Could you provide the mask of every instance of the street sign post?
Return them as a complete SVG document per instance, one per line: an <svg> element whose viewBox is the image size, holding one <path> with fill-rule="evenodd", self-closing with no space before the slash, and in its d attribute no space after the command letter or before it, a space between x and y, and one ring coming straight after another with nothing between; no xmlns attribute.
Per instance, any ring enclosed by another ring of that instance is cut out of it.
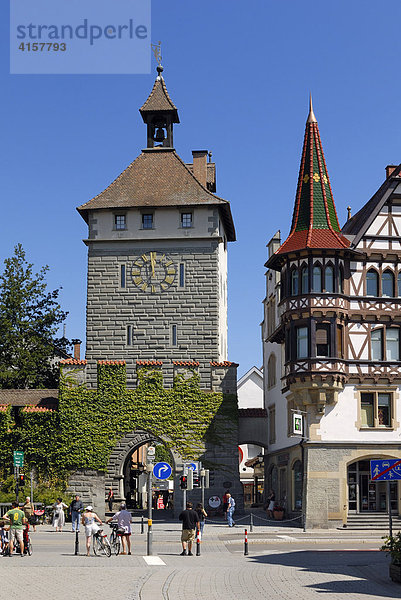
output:
<svg viewBox="0 0 401 600"><path fill-rule="evenodd" d="M391 481L401 480L401 460L393 459L384 459L380 460L370 460L371 472L371 481L387 481L387 497L389 521L389 534L392 538L392 525L391 502L391 491L390 487Z"/></svg>
<svg viewBox="0 0 401 600"><path fill-rule="evenodd" d="M23 467L24 463L24 452L22 451L15 450L13 453L14 466L17 467Z"/></svg>
<svg viewBox="0 0 401 600"><path fill-rule="evenodd" d="M159 479L163 480L167 479L171 476L172 472L172 468L170 464L165 462L159 462L154 465L153 469L153 473L156 478Z"/></svg>

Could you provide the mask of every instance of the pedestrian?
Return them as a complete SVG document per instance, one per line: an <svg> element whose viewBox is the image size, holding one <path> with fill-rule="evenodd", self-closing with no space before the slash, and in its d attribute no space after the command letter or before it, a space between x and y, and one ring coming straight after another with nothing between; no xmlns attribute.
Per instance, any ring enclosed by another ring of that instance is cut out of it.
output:
<svg viewBox="0 0 401 600"><path fill-rule="evenodd" d="M52 525L56 531L62 532L62 528L65 523L65 518L64 509L69 507L61 500L63 499L59 497L53 505L53 514Z"/></svg>
<svg viewBox="0 0 401 600"><path fill-rule="evenodd" d="M34 512L34 506L30 499L30 497L26 497L25 503L24 503L23 507L23 511L28 523L32 525L34 533L35 531L36 533L36 516Z"/></svg>
<svg viewBox="0 0 401 600"><path fill-rule="evenodd" d="M124 555L126 554L131 555L131 537L132 531L131 527L132 517L131 513L126 509L126 505L123 501L120 505L120 510L105 522L117 521L120 530L124 530L124 533L120 533L122 542L123 550L120 554Z"/></svg>
<svg viewBox="0 0 401 600"><path fill-rule="evenodd" d="M3 518L10 522L10 526L9 553L10 558L13 552L14 542L18 541L20 546L21 557L25 556L24 555L24 548L23 533L24 525L27 521L23 511L18 508L18 504L15 500L12 504L12 509L5 514Z"/></svg>
<svg viewBox="0 0 401 600"><path fill-rule="evenodd" d="M203 536L203 532L205 524L205 518L208 516L204 508L202 503L198 503L195 509L199 517L200 529L201 539Z"/></svg>
<svg viewBox="0 0 401 600"><path fill-rule="evenodd" d="M72 528L72 532L80 531L80 515L83 510L83 504L78 494L76 494L74 499L71 503L69 508L69 512L71 516Z"/></svg>
<svg viewBox="0 0 401 600"><path fill-rule="evenodd" d="M109 511L112 512L113 508L114 493L111 486L110 487L108 493L107 500L109 508Z"/></svg>
<svg viewBox="0 0 401 600"><path fill-rule="evenodd" d="M270 519L273 519L273 512L275 501L275 492L271 488L267 497L267 512Z"/></svg>
<svg viewBox="0 0 401 600"><path fill-rule="evenodd" d="M227 520L228 501L228 498L229 492L227 489L226 492L224 494L222 499L223 503L223 511L225 520Z"/></svg>
<svg viewBox="0 0 401 600"><path fill-rule="evenodd" d="M81 522L85 527L86 545L86 555L90 557L90 550L92 535L98 531L99 527L96 523L102 524L101 520L93 510L93 506L89 505L85 509L82 515Z"/></svg>
<svg viewBox="0 0 401 600"><path fill-rule="evenodd" d="M197 512L193 510L193 506L191 502L187 502L186 509L181 512L179 516L179 520L182 521L182 532L181 536L182 548L181 556L187 556L187 543L188 545L188 556L193 556L192 551L192 546L195 536L195 530L199 524L199 518Z"/></svg>
<svg viewBox="0 0 401 600"><path fill-rule="evenodd" d="M228 525L229 527L233 527L235 526L235 522L233 520L233 516L235 509L235 501L233 497L232 497L230 493L227 493L227 500L228 504L227 515Z"/></svg>

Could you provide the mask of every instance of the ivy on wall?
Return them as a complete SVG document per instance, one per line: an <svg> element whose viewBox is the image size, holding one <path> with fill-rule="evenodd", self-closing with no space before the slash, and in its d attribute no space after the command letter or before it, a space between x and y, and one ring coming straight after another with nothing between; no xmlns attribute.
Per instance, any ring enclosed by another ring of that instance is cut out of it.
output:
<svg viewBox="0 0 401 600"><path fill-rule="evenodd" d="M227 432L227 422L237 422L237 403L235 394L225 394L200 390L198 373L190 369L174 378L173 389L163 389L162 371L153 367L144 367L138 370L138 384L135 390L126 390L126 363L109 363L105 361L98 364L98 386L96 391L77 384L73 373L60 376L59 412L25 407L21 412L21 423L17 426L12 424L9 411L0 414L0 457L4 458L4 463L11 464L13 447L24 450L27 465L35 465L39 473L52 477L66 477L72 471L83 468L105 471L112 451L123 436L137 429L143 429L164 440L167 447L175 449L183 458L197 459L208 443L217 444L222 443ZM10 437L10 428L14 433Z"/></svg>

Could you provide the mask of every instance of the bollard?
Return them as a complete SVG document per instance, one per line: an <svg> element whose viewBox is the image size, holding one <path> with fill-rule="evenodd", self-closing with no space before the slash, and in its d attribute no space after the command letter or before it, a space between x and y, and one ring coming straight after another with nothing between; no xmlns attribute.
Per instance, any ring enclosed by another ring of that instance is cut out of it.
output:
<svg viewBox="0 0 401 600"><path fill-rule="evenodd" d="M79 534L78 530L76 530L75 543L75 555L78 555L79 553Z"/></svg>
<svg viewBox="0 0 401 600"><path fill-rule="evenodd" d="M248 554L248 534L247 529L245 529L245 533L244 548L244 555L247 556Z"/></svg>
<svg viewBox="0 0 401 600"><path fill-rule="evenodd" d="M250 516L250 532L253 532L253 513L251 513Z"/></svg>
<svg viewBox="0 0 401 600"><path fill-rule="evenodd" d="M141 520L141 534L145 533L144 532L144 519L142 515Z"/></svg>
<svg viewBox="0 0 401 600"><path fill-rule="evenodd" d="M197 526L197 531L196 548L196 556L200 556L201 554L200 548L201 546L200 532L200 528L198 527Z"/></svg>

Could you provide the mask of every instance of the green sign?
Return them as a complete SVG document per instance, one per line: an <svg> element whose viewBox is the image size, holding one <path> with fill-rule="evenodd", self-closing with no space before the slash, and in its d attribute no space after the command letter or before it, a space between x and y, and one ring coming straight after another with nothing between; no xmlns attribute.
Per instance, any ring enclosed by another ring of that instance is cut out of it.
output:
<svg viewBox="0 0 401 600"><path fill-rule="evenodd" d="M24 452L22 451L15 451L13 452L14 466L19 467L23 467L24 461Z"/></svg>

